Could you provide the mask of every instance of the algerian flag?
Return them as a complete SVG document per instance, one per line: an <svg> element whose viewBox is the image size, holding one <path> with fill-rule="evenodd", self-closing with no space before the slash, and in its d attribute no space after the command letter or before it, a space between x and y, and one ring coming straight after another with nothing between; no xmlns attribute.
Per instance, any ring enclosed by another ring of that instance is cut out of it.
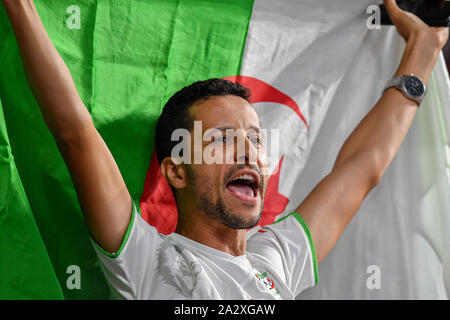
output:
<svg viewBox="0 0 450 320"><path fill-rule="evenodd" d="M158 174L153 155L155 123L166 100L179 89L195 81L215 77L225 77L249 86L254 91L253 102L265 128L279 130L279 143L272 143L278 151L270 155L271 172L262 223L270 223L277 217L294 210L316 184L330 171L342 143L380 96L383 87L393 74L402 54L403 43L392 26L370 31L367 27L367 7L375 1L279 0L210 0L84 1L75 5L67 0L35 1L41 18L54 44L68 65L83 101L91 113L95 124L116 160L135 203L139 203L142 215L162 232L173 231L176 214L172 209L173 199L164 192L166 187ZM300 298L446 298L450 288L450 232L449 173L450 162L449 131L450 83L441 57L429 84L430 91L402 148L380 184L369 196L333 251L320 265L320 285L303 293ZM46 128L26 81L14 37L3 9L0 13L0 93L2 108L0 119L0 298L53 298L79 299L108 298L108 290L90 242L69 174L50 134Z"/></svg>

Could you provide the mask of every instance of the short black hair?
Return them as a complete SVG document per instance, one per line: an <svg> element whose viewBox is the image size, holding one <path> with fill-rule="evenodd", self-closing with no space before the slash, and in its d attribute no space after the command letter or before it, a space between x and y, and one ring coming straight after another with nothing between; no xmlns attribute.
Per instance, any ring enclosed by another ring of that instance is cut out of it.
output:
<svg viewBox="0 0 450 320"><path fill-rule="evenodd" d="M241 97L250 103L251 90L238 83L219 78L215 78L202 81L199 81L185 87L174 94L166 103L156 125L155 140L156 153L160 164L164 158L171 156L172 149L179 142L175 141L171 141L171 137L174 130L181 128L192 131L194 122L188 109L197 102L202 100L206 100L214 96L218 96L233 95Z"/></svg>

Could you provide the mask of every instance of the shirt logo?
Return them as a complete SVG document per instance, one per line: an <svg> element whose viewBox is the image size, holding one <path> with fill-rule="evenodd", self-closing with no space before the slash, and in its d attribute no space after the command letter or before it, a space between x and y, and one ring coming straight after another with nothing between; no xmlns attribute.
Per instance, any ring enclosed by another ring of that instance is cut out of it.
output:
<svg viewBox="0 0 450 320"><path fill-rule="evenodd" d="M275 288L275 282L267 276L267 272L263 272L265 273L255 273L256 278L259 280L259 283L262 283L271 293L274 297L279 295L279 291Z"/></svg>

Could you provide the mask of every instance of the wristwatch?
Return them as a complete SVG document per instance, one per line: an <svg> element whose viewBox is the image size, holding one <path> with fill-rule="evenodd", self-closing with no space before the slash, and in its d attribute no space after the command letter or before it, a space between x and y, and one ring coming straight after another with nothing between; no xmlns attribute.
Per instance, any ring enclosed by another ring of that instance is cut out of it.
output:
<svg viewBox="0 0 450 320"><path fill-rule="evenodd" d="M426 94L427 90L426 86L420 78L412 74L410 75L405 75L391 79L387 84L383 92L389 88L394 87L400 90L405 97L412 100L416 102L420 105L422 101Z"/></svg>

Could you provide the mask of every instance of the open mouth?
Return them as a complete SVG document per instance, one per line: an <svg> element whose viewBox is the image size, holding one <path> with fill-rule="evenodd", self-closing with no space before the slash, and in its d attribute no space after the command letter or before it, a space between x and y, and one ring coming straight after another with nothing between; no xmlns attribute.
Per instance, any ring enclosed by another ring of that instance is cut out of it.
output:
<svg viewBox="0 0 450 320"><path fill-rule="evenodd" d="M253 172L244 173L241 171L237 173L237 174L226 186L229 191L235 196L240 199L246 201L251 201L253 202L257 200L258 194L259 180L259 176Z"/></svg>

